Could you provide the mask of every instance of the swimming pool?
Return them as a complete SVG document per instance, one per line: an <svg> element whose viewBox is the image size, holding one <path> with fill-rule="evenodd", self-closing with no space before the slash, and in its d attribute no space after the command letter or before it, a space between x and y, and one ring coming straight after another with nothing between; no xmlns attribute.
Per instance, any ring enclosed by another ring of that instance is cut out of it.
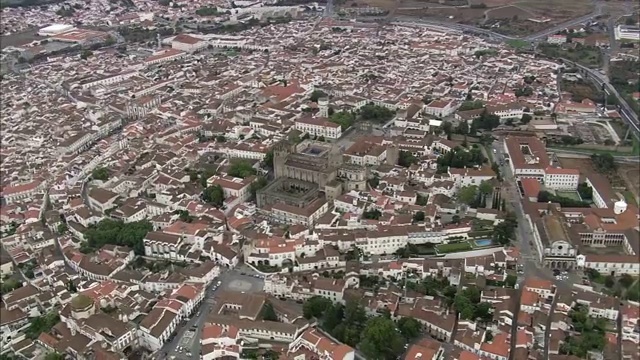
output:
<svg viewBox="0 0 640 360"><path fill-rule="evenodd" d="M475 240L474 242L476 246L481 247L488 246L492 245L492 240L490 239L478 239L480 240Z"/></svg>

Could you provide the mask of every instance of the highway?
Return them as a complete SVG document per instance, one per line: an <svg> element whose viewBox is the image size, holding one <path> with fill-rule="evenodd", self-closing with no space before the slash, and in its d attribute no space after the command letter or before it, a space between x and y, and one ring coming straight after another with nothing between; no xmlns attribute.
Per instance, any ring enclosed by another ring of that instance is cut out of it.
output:
<svg viewBox="0 0 640 360"><path fill-rule="evenodd" d="M522 38L500 34L490 30L468 25L435 20L414 19L410 17L398 16L393 23L399 25L413 25L433 27L437 30L446 30L460 32L469 32L478 35L484 36L497 41L521 40L529 42L536 42L567 27L588 21L603 14L602 8L603 4L599 1L595 1L596 10L590 14L568 21L538 33ZM581 69L600 86L604 85L608 94L613 94L617 98L620 105L619 112L624 121L628 123L635 136L640 138L640 123L637 115L622 96L618 92L608 81L607 76L594 69L591 69L579 64L575 64L567 59L560 59L571 64Z"/></svg>

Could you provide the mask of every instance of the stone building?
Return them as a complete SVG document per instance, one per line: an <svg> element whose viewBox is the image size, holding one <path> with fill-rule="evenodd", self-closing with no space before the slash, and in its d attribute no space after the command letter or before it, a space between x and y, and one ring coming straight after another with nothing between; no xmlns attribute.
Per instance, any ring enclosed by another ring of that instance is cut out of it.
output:
<svg viewBox="0 0 640 360"><path fill-rule="evenodd" d="M287 141L278 144L274 150L274 173L276 180L258 192L257 197L258 206L262 207L280 202L299 207L305 207L315 199L324 196L327 201L332 201L346 190L365 190L368 176L368 168L345 163L342 149L335 144L306 140L299 144L293 144Z"/></svg>

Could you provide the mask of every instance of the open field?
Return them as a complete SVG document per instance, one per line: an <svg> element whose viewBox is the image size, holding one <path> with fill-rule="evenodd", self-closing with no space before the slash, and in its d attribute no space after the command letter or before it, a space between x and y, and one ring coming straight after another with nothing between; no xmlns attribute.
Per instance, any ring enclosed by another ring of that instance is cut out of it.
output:
<svg viewBox="0 0 640 360"><path fill-rule="evenodd" d="M436 246L436 248L439 254L442 254L456 252L467 251L472 250L472 246L469 242L465 241L465 242L456 243L442 244Z"/></svg>
<svg viewBox="0 0 640 360"><path fill-rule="evenodd" d="M516 6L511 5L511 6L500 7L495 9L488 10L486 14L489 19L524 19L533 18L537 15L527 10Z"/></svg>
<svg viewBox="0 0 640 360"><path fill-rule="evenodd" d="M517 34L528 34L545 29L561 22L587 14L594 10L593 3L589 0L572 0L560 2L555 0L469 0L465 3L458 0L351 0L344 3L345 7L359 6L357 7L374 6L388 10L397 7L396 15L428 18L449 19L453 22L476 25L483 24L489 25L501 23L493 29L499 32ZM539 19L550 19L543 24L525 20L530 18Z"/></svg>

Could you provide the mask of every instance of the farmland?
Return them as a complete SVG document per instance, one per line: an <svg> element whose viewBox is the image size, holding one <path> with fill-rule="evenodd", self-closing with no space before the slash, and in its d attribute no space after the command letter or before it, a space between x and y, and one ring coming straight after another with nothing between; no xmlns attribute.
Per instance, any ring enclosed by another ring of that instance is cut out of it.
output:
<svg viewBox="0 0 640 360"><path fill-rule="evenodd" d="M475 25L493 26L495 31L517 35L539 31L561 22L587 14L595 9L589 0L573 0L562 2L551 0L470 0L464 1L456 0L357 0L345 2L344 7L357 7L373 6L388 10L398 7L395 14L399 16L407 16L425 18L449 19L453 22ZM549 20L541 22L534 22L526 19Z"/></svg>

